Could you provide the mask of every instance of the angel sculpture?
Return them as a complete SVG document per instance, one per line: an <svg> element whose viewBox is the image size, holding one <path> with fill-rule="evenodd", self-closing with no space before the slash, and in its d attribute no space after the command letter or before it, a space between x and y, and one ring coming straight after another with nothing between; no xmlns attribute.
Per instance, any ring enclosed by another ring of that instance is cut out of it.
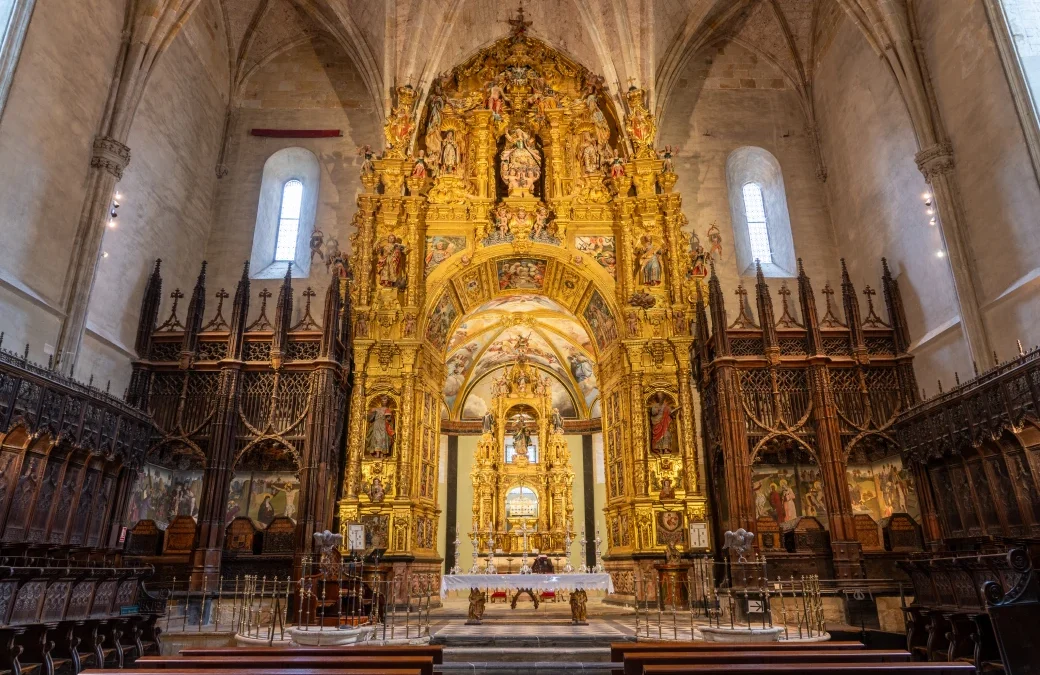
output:
<svg viewBox="0 0 1040 675"><path fill-rule="evenodd" d="M742 528L736 531L725 531L725 538L724 549L732 549L738 556L738 563L746 563L747 561L744 556L747 551L751 550L755 534Z"/></svg>

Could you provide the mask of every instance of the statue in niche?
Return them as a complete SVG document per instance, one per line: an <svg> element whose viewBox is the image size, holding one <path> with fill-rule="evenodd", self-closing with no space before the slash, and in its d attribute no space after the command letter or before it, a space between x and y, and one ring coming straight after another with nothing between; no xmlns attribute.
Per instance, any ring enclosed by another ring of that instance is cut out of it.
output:
<svg viewBox="0 0 1040 675"><path fill-rule="evenodd" d="M635 252L638 260L640 283L645 286L658 286L662 284L663 274L663 251L653 242L653 238L649 235L643 235Z"/></svg>
<svg viewBox="0 0 1040 675"><path fill-rule="evenodd" d="M660 495L660 499L671 499L675 498L675 489L672 483L672 479L669 477L664 477L661 482Z"/></svg>
<svg viewBox="0 0 1040 675"><path fill-rule="evenodd" d="M526 415L521 414L518 417L517 427L513 435L514 443L514 451L516 455L527 455L530 444L530 432L527 426L526 419Z"/></svg>
<svg viewBox="0 0 1040 675"><path fill-rule="evenodd" d="M502 119L502 115L504 111L505 101L503 87L501 83L501 75L493 80L488 85L488 94L485 100L485 108L491 111L494 119L498 121Z"/></svg>
<svg viewBox="0 0 1040 675"><path fill-rule="evenodd" d="M648 412L650 420L651 442L651 450L659 453L670 454L676 450L675 426L670 401L664 393L659 392L649 401Z"/></svg>
<svg viewBox="0 0 1040 675"><path fill-rule="evenodd" d="M422 179L426 178L428 174L428 168L425 159L425 150L419 150L414 162L411 177Z"/></svg>
<svg viewBox="0 0 1040 675"><path fill-rule="evenodd" d="M460 162L460 154L458 145L455 138L455 134L454 130L448 130L446 133L442 143L440 169L443 174L454 175L458 169Z"/></svg>
<svg viewBox="0 0 1040 675"><path fill-rule="evenodd" d="M551 429L553 433L563 433L563 419L558 407L552 409L550 421Z"/></svg>
<svg viewBox="0 0 1040 675"><path fill-rule="evenodd" d="M369 425L366 440L366 453L372 458L381 458L391 455L396 435L394 419L394 412L387 395L383 395L378 404L369 411L367 419Z"/></svg>
<svg viewBox="0 0 1040 675"><path fill-rule="evenodd" d="M380 478L378 477L374 477L368 491L368 495L372 503L380 503L384 501L385 495L385 489Z"/></svg>
<svg viewBox="0 0 1040 675"><path fill-rule="evenodd" d="M508 186L510 196L529 196L534 194L535 184L541 175L541 167L542 155L535 145L534 138L522 128L518 127L507 132L505 138L505 147L501 154L500 167L503 180Z"/></svg>
<svg viewBox="0 0 1040 675"><path fill-rule="evenodd" d="M425 140L426 150L431 158L435 159L441 155L441 140L440 131L442 112L444 104L443 78L436 78L432 84L429 99L429 112Z"/></svg>
<svg viewBox="0 0 1040 675"><path fill-rule="evenodd" d="M612 159L610 165L610 176L616 181L624 178L626 174L625 166L623 160L619 157L615 155Z"/></svg>
<svg viewBox="0 0 1040 675"><path fill-rule="evenodd" d="M531 230L531 238L536 241L555 244L559 244L559 239L557 236L557 227L552 218L550 211L544 204L540 204L537 208L534 215L534 223Z"/></svg>
<svg viewBox="0 0 1040 675"><path fill-rule="evenodd" d="M407 287L406 260L407 249L397 238L395 234L389 234L386 242L377 247L376 252L377 259L376 268L379 285L386 288L403 289Z"/></svg>
<svg viewBox="0 0 1040 675"><path fill-rule="evenodd" d="M598 101L598 95L594 88L585 96L585 101L595 128L597 144L604 145L608 144L610 136L610 128L605 116L599 106Z"/></svg>
<svg viewBox="0 0 1040 675"><path fill-rule="evenodd" d="M488 434L493 432L494 424L494 416L492 410L487 410L482 419L482 433Z"/></svg>
<svg viewBox="0 0 1040 675"><path fill-rule="evenodd" d="M599 150L590 133L586 132L583 136L578 155L580 164L583 172L587 175L595 174L599 172L601 168Z"/></svg>

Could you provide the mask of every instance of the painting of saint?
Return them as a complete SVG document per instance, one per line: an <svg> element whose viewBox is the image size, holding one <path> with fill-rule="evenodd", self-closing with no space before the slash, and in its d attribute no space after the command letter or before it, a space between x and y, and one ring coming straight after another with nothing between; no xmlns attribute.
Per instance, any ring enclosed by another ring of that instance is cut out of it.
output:
<svg viewBox="0 0 1040 675"><path fill-rule="evenodd" d="M540 290L543 286L547 264L545 260L526 258L504 260L498 262L498 272L499 290L524 289L535 289Z"/></svg>
<svg viewBox="0 0 1040 675"><path fill-rule="evenodd" d="M591 328L599 349L604 350L618 339L618 335L616 323L604 300L598 291L594 291L583 313L585 319Z"/></svg>
<svg viewBox="0 0 1040 675"><path fill-rule="evenodd" d="M678 450L673 409L669 397L662 392L658 392L648 403L648 412L650 420L650 447L652 451L664 454L669 454Z"/></svg>
<svg viewBox="0 0 1040 675"><path fill-rule="evenodd" d="M427 276L439 265L457 252L465 248L466 244L466 238L459 236L434 236L426 238L426 245L427 253L425 259L425 275Z"/></svg>
<svg viewBox="0 0 1040 675"><path fill-rule="evenodd" d="M387 457L392 453L396 435L395 426L395 415L388 396L382 395L377 404L369 410L367 417L368 427L365 450L367 456L376 459Z"/></svg>
<svg viewBox="0 0 1040 675"><path fill-rule="evenodd" d="M399 241L395 235L389 234L385 243L376 247L376 271L379 285L386 288L403 289L407 286L406 259L406 247Z"/></svg>
<svg viewBox="0 0 1040 675"><path fill-rule="evenodd" d="M663 276L662 250L653 242L651 235L643 235L635 252L638 263L638 274L640 283L645 286L658 286L662 284Z"/></svg>
<svg viewBox="0 0 1040 675"><path fill-rule="evenodd" d="M426 339L439 349L443 349L446 341L448 332L458 313L449 293L445 291L432 311L426 331Z"/></svg>
<svg viewBox="0 0 1040 675"><path fill-rule="evenodd" d="M707 236L709 243L709 253L713 259L721 258L723 250L722 247L722 238L721 233L715 222L712 222L707 232Z"/></svg>
<svg viewBox="0 0 1040 675"><path fill-rule="evenodd" d="M576 351L571 351L567 357L569 367L572 375L584 393L588 393L585 390L589 382L595 389L595 377L592 363L588 358Z"/></svg>
<svg viewBox="0 0 1040 675"><path fill-rule="evenodd" d="M575 245L578 250L591 255L595 261L607 270L612 278L616 278L616 251L615 238L611 236L578 236L575 240Z"/></svg>

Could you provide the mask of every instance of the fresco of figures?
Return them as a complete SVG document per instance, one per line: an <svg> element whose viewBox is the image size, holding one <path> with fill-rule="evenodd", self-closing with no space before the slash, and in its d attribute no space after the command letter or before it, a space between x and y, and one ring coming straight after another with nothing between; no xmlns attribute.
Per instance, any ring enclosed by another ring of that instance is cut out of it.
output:
<svg viewBox="0 0 1040 675"><path fill-rule="evenodd" d="M177 471L146 463L138 473L133 492L130 499L125 523L129 528L141 520L154 520L159 528L165 529L170 521L178 515L188 515L197 519L202 489L202 470Z"/></svg>
<svg viewBox="0 0 1040 675"><path fill-rule="evenodd" d="M616 250L615 237L611 236L579 236L575 238L575 245L578 250L588 254L609 273L612 278L616 278Z"/></svg>
<svg viewBox="0 0 1040 675"><path fill-rule="evenodd" d="M802 516L813 516L819 519L822 524L827 525L827 516L823 493L823 485L819 468L815 466L799 464L770 465L766 464L756 464L753 468L752 483L755 499L757 517L768 517L774 519L780 525Z"/></svg>
<svg viewBox="0 0 1040 675"><path fill-rule="evenodd" d="M225 523L230 523L235 517L248 516L259 529L265 528L277 517L286 516L295 519L298 507L299 483L297 474L288 472L248 472L236 471L230 484Z"/></svg>
<svg viewBox="0 0 1040 675"><path fill-rule="evenodd" d="M847 469L848 487L854 513L866 513L876 520L889 517L894 513L907 513L917 521L920 516L920 509L912 478L897 456L870 463L850 464Z"/></svg>

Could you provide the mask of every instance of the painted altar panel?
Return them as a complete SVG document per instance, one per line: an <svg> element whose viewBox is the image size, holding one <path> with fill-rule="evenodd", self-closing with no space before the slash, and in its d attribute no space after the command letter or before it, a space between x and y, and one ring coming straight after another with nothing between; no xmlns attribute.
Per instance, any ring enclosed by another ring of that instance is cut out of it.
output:
<svg viewBox="0 0 1040 675"><path fill-rule="evenodd" d="M756 509L756 517L765 517L775 520L779 526L802 516L815 516L822 524L827 525L827 512L824 504L823 485L820 470L817 466L800 464L785 464L779 465L757 464L753 466L752 479Z"/></svg>
<svg viewBox="0 0 1040 675"><path fill-rule="evenodd" d="M155 521L159 528L165 529L173 518L179 515L186 515L197 519L202 490L203 474L201 470L176 471L147 463L139 472L130 498L125 525L131 527L139 521L147 519Z"/></svg>
<svg viewBox="0 0 1040 675"><path fill-rule="evenodd" d="M904 469L901 459L897 457L892 457L866 464L850 464L847 469L848 488L854 513L862 513L870 515L876 522L895 513L906 513L919 522L920 518L920 510L913 479L908 470Z"/></svg>
<svg viewBox="0 0 1040 675"><path fill-rule="evenodd" d="M235 517L248 516L259 529L265 528L277 517L283 516L295 519L298 507L299 479L295 473L287 472L272 473L266 472L246 472L236 471L229 487L228 503L225 522L230 523Z"/></svg>

